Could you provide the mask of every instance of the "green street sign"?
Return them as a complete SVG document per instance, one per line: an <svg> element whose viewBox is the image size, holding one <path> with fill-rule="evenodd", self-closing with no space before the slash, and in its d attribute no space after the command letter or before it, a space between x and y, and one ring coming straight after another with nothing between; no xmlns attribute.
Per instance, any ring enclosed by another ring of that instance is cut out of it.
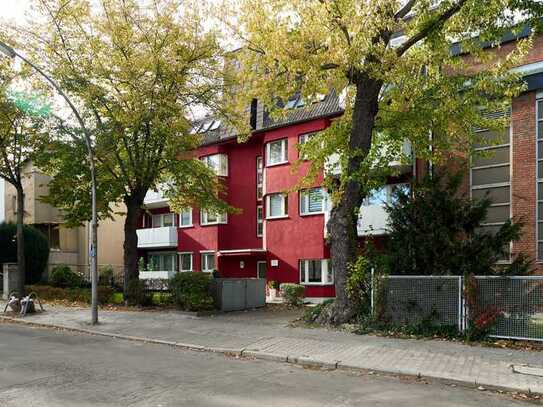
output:
<svg viewBox="0 0 543 407"><path fill-rule="evenodd" d="M45 102L43 98L38 95L25 93L20 91L9 91L8 98L16 105L18 109L32 116L47 117L51 115L51 106Z"/></svg>

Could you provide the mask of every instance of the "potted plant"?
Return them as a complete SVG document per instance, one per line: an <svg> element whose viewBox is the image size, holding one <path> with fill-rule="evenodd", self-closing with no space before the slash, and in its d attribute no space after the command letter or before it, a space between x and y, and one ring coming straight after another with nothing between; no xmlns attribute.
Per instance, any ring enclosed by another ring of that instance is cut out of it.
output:
<svg viewBox="0 0 543 407"><path fill-rule="evenodd" d="M274 300L278 297L280 296L279 288L281 284L277 281L270 280L267 285L268 291L268 296L270 300Z"/></svg>

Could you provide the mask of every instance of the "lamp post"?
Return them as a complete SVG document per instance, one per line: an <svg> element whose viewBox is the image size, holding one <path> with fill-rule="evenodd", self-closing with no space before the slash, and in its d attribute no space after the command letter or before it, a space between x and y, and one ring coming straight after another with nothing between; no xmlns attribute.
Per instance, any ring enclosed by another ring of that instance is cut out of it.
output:
<svg viewBox="0 0 543 407"><path fill-rule="evenodd" d="M89 250L89 257L91 281L91 322L93 325L98 323L98 313L97 286L98 282L97 259L97 221L96 186L95 163L94 154L92 148L92 141L91 136L81 116L75 106L54 80L50 77L39 67L34 64L14 49L0 40L0 52L6 56L13 59L17 57L30 66L44 78L62 97L71 109L79 124L83 132L87 149L87 155L91 179L91 196L92 206L91 229L91 242Z"/></svg>

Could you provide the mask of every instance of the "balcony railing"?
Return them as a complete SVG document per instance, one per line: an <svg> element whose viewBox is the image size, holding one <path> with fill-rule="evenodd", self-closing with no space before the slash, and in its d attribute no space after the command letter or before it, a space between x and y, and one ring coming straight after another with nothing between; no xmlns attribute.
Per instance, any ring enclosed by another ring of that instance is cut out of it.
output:
<svg viewBox="0 0 543 407"><path fill-rule="evenodd" d="M362 236L383 235L387 233L387 225L389 216L385 209L384 205L377 204L375 205L363 206L360 211L357 226L358 236Z"/></svg>
<svg viewBox="0 0 543 407"><path fill-rule="evenodd" d="M164 227L152 228L141 229L137 230L138 242L138 248L142 249L149 248L158 248L177 247L177 227L173 226L168 227Z"/></svg>
<svg viewBox="0 0 543 407"><path fill-rule="evenodd" d="M162 190L159 186L158 190L149 190L146 195L144 199L144 205L149 208L155 208L167 206L168 200L164 195Z"/></svg>

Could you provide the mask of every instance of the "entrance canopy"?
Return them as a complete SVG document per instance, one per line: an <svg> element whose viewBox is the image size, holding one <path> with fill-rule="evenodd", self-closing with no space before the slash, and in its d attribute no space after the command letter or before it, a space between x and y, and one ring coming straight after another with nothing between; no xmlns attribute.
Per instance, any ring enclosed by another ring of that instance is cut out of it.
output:
<svg viewBox="0 0 543 407"><path fill-rule="evenodd" d="M266 249L259 248L256 248L252 249L239 249L225 250L221 250L217 252L217 256L258 256L265 255L267 251L266 250Z"/></svg>

